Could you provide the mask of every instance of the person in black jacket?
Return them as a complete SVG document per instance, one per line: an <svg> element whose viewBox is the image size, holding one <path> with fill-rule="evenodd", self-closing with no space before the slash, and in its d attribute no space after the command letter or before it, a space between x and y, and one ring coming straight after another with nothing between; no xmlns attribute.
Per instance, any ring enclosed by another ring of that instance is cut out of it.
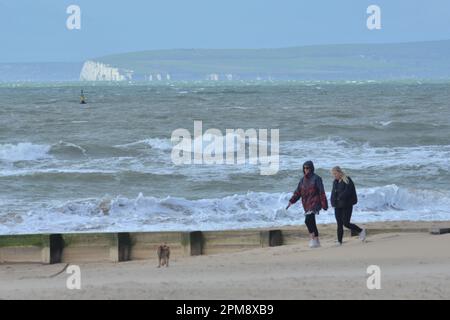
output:
<svg viewBox="0 0 450 320"><path fill-rule="evenodd" d="M350 222L352 214L353 206L358 202L355 186L351 178L347 176L343 170L339 166L335 166L331 171L335 179L333 182L333 186L331 196L331 204L335 209L335 216L337 223L337 240L339 245L342 245L343 231L343 226L359 233L360 240L365 241L366 236L366 232L365 230Z"/></svg>

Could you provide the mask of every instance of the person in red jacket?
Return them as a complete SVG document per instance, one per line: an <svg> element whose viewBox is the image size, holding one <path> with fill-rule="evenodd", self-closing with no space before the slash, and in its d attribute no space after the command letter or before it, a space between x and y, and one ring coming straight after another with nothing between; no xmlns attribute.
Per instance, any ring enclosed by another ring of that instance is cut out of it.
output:
<svg viewBox="0 0 450 320"><path fill-rule="evenodd" d="M319 214L321 209L326 210L328 209L328 203L321 177L314 173L315 169L312 161L306 161L303 166L303 173L304 175L301 179L288 204L287 209L301 198L303 207L305 212L305 222L311 237L309 245L312 248L320 247L319 234L316 223L315 215Z"/></svg>

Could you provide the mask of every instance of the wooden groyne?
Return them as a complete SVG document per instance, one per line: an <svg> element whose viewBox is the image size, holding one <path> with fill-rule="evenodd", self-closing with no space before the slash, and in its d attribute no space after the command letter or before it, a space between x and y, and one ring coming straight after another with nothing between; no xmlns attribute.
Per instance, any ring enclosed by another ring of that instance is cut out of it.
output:
<svg viewBox="0 0 450 320"><path fill-rule="evenodd" d="M64 263L97 262L116 262L156 258L156 249L162 243L167 243L171 249L171 257L178 257L214 254L247 250L257 248L297 244L308 240L309 235L304 226L298 227L293 226L276 229L256 229L213 231L167 232L142 232L47 234L15 235L6 235L0 236L0 263L41 263L45 264ZM380 233L407 232L429 232L433 234L439 234L450 233L450 228L435 227L431 228L414 226L415 227L402 227L368 228L368 235ZM329 227L321 232L321 237L335 237L335 228ZM350 232L346 231L345 236L354 236Z"/></svg>

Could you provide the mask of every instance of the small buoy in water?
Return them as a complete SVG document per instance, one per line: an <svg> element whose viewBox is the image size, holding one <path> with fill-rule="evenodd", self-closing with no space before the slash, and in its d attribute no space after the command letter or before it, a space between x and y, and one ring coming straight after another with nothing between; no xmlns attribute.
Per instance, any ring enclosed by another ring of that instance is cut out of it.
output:
<svg viewBox="0 0 450 320"><path fill-rule="evenodd" d="M84 104L88 103L86 101L86 99L84 95L83 90L81 90L80 99L80 104Z"/></svg>

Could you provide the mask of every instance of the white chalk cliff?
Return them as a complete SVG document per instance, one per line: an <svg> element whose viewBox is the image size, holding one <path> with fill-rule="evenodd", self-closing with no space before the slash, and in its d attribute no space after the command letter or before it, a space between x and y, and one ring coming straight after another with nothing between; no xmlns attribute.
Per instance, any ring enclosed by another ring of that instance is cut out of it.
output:
<svg viewBox="0 0 450 320"><path fill-rule="evenodd" d="M80 73L80 81L120 81L131 80L132 78L133 71L129 70L122 70L103 63L89 60L84 63L84 64Z"/></svg>

